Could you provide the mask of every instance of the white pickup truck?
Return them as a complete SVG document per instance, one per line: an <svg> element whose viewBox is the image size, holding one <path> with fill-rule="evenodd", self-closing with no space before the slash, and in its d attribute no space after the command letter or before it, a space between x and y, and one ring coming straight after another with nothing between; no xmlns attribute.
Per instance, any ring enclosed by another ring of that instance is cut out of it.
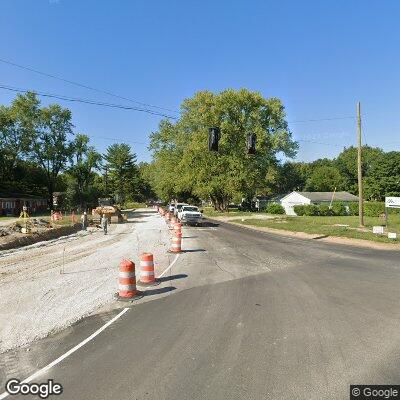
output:
<svg viewBox="0 0 400 400"><path fill-rule="evenodd" d="M202 223L203 218L202 214L196 206L184 205L184 207L183 205L178 213L178 217L179 221L183 224L190 224L201 225Z"/></svg>

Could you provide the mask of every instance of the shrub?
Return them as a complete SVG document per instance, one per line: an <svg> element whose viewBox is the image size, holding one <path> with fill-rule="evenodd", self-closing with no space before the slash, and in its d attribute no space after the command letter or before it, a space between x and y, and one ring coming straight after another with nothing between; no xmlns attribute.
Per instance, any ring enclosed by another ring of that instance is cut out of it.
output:
<svg viewBox="0 0 400 400"><path fill-rule="evenodd" d="M322 216L330 216L334 214L332 209L327 205L325 204L321 204L319 207L319 215Z"/></svg>
<svg viewBox="0 0 400 400"><path fill-rule="evenodd" d="M295 205L293 208L295 213L299 216L301 216L305 215L305 206L303 205Z"/></svg>
<svg viewBox="0 0 400 400"><path fill-rule="evenodd" d="M333 202L332 209L333 215L338 216L346 216L347 214L346 206L343 203L339 202L335 202L334 204Z"/></svg>
<svg viewBox="0 0 400 400"><path fill-rule="evenodd" d="M316 205L305 205L305 214L303 215L310 216L318 216L319 214L319 207Z"/></svg>
<svg viewBox="0 0 400 400"><path fill-rule="evenodd" d="M359 206L357 202L352 202L348 204L349 210L349 215L350 215L354 216L359 214Z"/></svg>
<svg viewBox="0 0 400 400"><path fill-rule="evenodd" d="M366 202L364 205L364 215L370 217L377 217L381 214L385 212L385 204L382 202Z"/></svg>
<svg viewBox="0 0 400 400"><path fill-rule="evenodd" d="M283 214L285 213L285 209L280 204L276 203L270 203L266 208L266 212L272 214Z"/></svg>

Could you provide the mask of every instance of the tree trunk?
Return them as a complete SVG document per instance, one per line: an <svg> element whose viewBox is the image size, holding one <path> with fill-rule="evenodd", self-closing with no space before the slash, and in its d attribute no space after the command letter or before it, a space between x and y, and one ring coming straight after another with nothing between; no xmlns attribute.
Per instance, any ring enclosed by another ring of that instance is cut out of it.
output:
<svg viewBox="0 0 400 400"><path fill-rule="evenodd" d="M215 210L221 212L227 211L229 203L229 198L222 196L217 196L213 195L215 196L210 196L211 201Z"/></svg>

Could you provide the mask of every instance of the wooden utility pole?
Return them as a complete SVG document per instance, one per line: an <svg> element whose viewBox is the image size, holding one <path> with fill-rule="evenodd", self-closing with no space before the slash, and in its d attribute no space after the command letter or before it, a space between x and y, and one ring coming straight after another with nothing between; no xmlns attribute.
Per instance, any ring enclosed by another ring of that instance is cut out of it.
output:
<svg viewBox="0 0 400 400"><path fill-rule="evenodd" d="M361 138L362 134L361 121L361 106L359 101L357 104L357 124L358 146L358 155L357 159L358 169L358 184L359 206L359 226L362 227L364 226L364 222L363 201L363 193L362 170L362 147Z"/></svg>

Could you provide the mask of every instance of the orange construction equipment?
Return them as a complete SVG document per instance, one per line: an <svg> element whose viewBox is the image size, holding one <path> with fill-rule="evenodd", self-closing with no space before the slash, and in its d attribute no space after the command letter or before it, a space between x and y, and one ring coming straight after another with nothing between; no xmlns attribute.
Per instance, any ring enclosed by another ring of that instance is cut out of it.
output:
<svg viewBox="0 0 400 400"><path fill-rule="evenodd" d="M117 299L127 301L134 300L142 296L141 292L137 290L136 286L135 265L131 260L124 259L120 261L119 274L119 290L116 296Z"/></svg>
<svg viewBox="0 0 400 400"><path fill-rule="evenodd" d="M175 253L179 253L183 250L181 249L182 237L182 233L180 232L175 232L174 236L172 238L171 248L170 248L169 252Z"/></svg>
<svg viewBox="0 0 400 400"><path fill-rule="evenodd" d="M140 279L138 283L139 285L144 286L150 286L155 285L159 282L156 281L154 270L154 263L153 254L149 253L142 253L140 256Z"/></svg>

